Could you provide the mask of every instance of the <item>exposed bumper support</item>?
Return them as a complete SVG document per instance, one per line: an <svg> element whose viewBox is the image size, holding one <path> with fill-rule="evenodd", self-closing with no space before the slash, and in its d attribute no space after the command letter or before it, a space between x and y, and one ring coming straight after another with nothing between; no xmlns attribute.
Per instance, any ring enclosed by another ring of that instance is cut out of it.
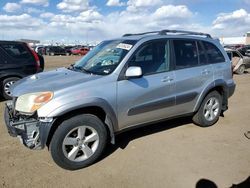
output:
<svg viewBox="0 0 250 188"><path fill-rule="evenodd" d="M235 90L236 86L236 85L237 84L233 83L229 85L228 86L228 97L231 97L233 94Z"/></svg>
<svg viewBox="0 0 250 188"><path fill-rule="evenodd" d="M13 111L13 107L12 102L8 102L7 104L6 102L5 115L4 113L6 126L10 135L14 137L18 137L21 138L22 143L27 147L31 149L42 149L45 147L50 128L53 123L53 121L49 122L44 122L37 120L39 119L31 118L22 119L20 118L16 118Z"/></svg>

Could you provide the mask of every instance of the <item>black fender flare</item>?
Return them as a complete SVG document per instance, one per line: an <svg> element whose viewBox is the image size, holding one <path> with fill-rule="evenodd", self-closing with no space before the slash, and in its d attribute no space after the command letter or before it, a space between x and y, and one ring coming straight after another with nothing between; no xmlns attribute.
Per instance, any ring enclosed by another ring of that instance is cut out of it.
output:
<svg viewBox="0 0 250 188"><path fill-rule="evenodd" d="M61 110L62 108L59 108L51 114L49 115L56 118L59 117L60 117L72 111L89 107L97 107L102 108L106 115L105 119L105 123L107 126L109 130L111 139L111 143L114 144L115 142L115 133L118 129L118 122L117 117L114 110L109 103L105 100L101 98L89 98L85 101L84 99L79 105L79 100L77 105L75 105L75 102L67 105L69 105L69 108L65 109L64 107L63 109L65 110ZM48 126L47 129L47 135L44 136L43 140L47 140L50 130L53 125L53 123Z"/></svg>
<svg viewBox="0 0 250 188"><path fill-rule="evenodd" d="M222 89L223 94L222 103L222 110L225 111L226 111L228 107L228 103L229 91L227 83L222 79L218 79L214 81L215 82L209 84L202 92L198 99L198 101L195 106L194 111L194 112L198 111L199 108L203 100L209 92L213 90L218 87L221 87Z"/></svg>

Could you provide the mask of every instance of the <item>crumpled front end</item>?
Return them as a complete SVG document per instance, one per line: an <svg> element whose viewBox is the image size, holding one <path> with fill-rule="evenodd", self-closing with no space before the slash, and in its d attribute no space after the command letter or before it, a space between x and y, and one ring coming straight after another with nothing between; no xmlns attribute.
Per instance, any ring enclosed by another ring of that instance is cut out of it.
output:
<svg viewBox="0 0 250 188"><path fill-rule="evenodd" d="M5 123L7 128L10 135L14 137L19 137L22 143L27 147L31 149L42 149L45 147L49 132L50 129L53 122L53 119L49 119L38 118L37 113L31 114L33 115L28 115L22 114L15 110L15 105L16 99L11 100L13 101L7 101L6 104L4 118L5 116Z"/></svg>

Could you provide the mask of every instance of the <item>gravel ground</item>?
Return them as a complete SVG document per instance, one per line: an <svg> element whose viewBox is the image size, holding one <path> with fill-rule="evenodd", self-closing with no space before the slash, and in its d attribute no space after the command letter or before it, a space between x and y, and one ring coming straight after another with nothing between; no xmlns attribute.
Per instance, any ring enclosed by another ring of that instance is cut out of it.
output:
<svg viewBox="0 0 250 188"><path fill-rule="evenodd" d="M234 78L237 84L237 88L235 94L229 99L229 110L225 113L225 117L221 117L217 124L208 128L201 128L194 125L189 118L183 118L169 121L133 130L122 134L118 136L116 145L108 145L107 151L99 162L87 168L76 171L67 171L60 168L53 162L47 149L39 151L33 151L26 148L20 144L18 139L13 138L9 136L5 127L3 117L4 102L0 102L0 187L56 187L111 188L122 187L126 188L153 187L185 188L200 187L196 185L199 180L206 179L216 184L219 188L230 187L234 184L238 184L247 179L250 175L250 140L245 137L244 133L250 130L250 102L249 98L250 88L250 74L247 73L243 75L235 75ZM46 71L61 66L66 66L79 59L79 56L70 56L68 57L61 56L57 57L45 57Z"/></svg>

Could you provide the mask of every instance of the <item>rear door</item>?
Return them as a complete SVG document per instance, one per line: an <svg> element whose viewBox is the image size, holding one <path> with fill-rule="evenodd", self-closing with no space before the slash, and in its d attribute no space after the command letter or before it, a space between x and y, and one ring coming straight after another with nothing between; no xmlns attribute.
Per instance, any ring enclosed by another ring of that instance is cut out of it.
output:
<svg viewBox="0 0 250 188"><path fill-rule="evenodd" d="M214 80L223 79L224 81L224 77L228 77L228 73L231 77L230 72L227 71L231 68L228 67L231 67L231 64L225 63L226 60L221 52L214 44L209 42L204 41L202 42L205 48L207 55L208 59L208 63L213 67L214 76Z"/></svg>
<svg viewBox="0 0 250 188"><path fill-rule="evenodd" d="M177 39L173 41L173 46L175 54L175 77L176 87L176 114L178 115L187 114L193 112L195 105L200 94L205 87L209 84L213 82L213 73L212 66L207 63L207 59L205 54L205 50L198 40Z"/></svg>

